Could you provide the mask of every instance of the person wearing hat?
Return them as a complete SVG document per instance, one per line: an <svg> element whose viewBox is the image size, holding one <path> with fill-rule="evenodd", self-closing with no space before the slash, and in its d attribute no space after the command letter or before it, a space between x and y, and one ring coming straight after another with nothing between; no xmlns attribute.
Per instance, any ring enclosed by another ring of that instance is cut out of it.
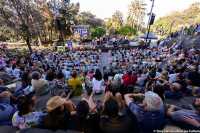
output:
<svg viewBox="0 0 200 133"><path fill-rule="evenodd" d="M47 114L44 118L43 123L44 128L55 130L60 129L68 129L69 127L69 122L71 115L75 113L75 108L72 102L65 99L59 96L55 96L51 98L50 98L47 103L46 106Z"/></svg>
<svg viewBox="0 0 200 133"><path fill-rule="evenodd" d="M165 124L165 120L164 107L162 99L155 93L151 91L149 91L144 94L127 94L124 96L126 104L132 113L133 114L135 115L139 123L140 127L144 133L152 133L153 131L154 130L163 128L164 124ZM142 96L144 98L142 103L140 104L136 104L136 99L140 98L141 100Z"/></svg>

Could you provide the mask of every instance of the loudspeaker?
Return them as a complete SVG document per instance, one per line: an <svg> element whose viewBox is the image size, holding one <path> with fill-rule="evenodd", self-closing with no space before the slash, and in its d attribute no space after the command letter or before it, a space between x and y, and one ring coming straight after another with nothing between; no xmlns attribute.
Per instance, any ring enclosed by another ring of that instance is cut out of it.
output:
<svg viewBox="0 0 200 133"><path fill-rule="evenodd" d="M154 23L155 18L155 14L153 13L151 16L150 22L149 25L153 25Z"/></svg>

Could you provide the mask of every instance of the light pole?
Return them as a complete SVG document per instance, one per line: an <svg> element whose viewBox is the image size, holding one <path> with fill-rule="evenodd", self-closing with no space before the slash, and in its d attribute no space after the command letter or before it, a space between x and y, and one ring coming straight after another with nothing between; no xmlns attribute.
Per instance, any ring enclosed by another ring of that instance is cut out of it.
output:
<svg viewBox="0 0 200 133"><path fill-rule="evenodd" d="M149 35L151 26L151 21L153 13L153 9L155 0L151 0L152 2L151 9L149 14L150 14L147 27L148 32L147 30L146 42L145 42L147 46L147 44Z"/></svg>

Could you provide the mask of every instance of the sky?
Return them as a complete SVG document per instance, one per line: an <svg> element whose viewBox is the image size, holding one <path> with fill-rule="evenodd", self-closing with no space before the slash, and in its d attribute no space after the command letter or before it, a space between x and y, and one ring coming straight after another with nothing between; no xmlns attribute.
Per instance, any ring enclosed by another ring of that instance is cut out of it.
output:
<svg viewBox="0 0 200 133"><path fill-rule="evenodd" d="M102 19L111 17L113 13L117 10L121 11L124 15L125 16L127 16L128 9L128 5L130 4L132 0L71 0L71 2L79 2L80 4L81 11L89 11L96 15L97 17L102 18ZM185 9L189 7L192 3L196 2L200 2L200 0L155 0L155 6L153 11L154 11L156 15L156 19L158 19L158 18L169 14L174 11L180 11ZM149 0L145 0L145 1L147 4L147 11L150 11L151 3L151 1Z"/></svg>

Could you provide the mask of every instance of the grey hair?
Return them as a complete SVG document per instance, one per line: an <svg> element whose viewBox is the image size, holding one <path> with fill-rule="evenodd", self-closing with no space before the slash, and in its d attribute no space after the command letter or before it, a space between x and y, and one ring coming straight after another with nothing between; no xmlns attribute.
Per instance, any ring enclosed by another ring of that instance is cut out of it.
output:
<svg viewBox="0 0 200 133"><path fill-rule="evenodd" d="M163 102L161 98L159 97L161 96L159 96L155 93L151 91L149 91L145 93L145 97L143 102L147 105L146 106L147 111L155 111L160 110L163 106Z"/></svg>

